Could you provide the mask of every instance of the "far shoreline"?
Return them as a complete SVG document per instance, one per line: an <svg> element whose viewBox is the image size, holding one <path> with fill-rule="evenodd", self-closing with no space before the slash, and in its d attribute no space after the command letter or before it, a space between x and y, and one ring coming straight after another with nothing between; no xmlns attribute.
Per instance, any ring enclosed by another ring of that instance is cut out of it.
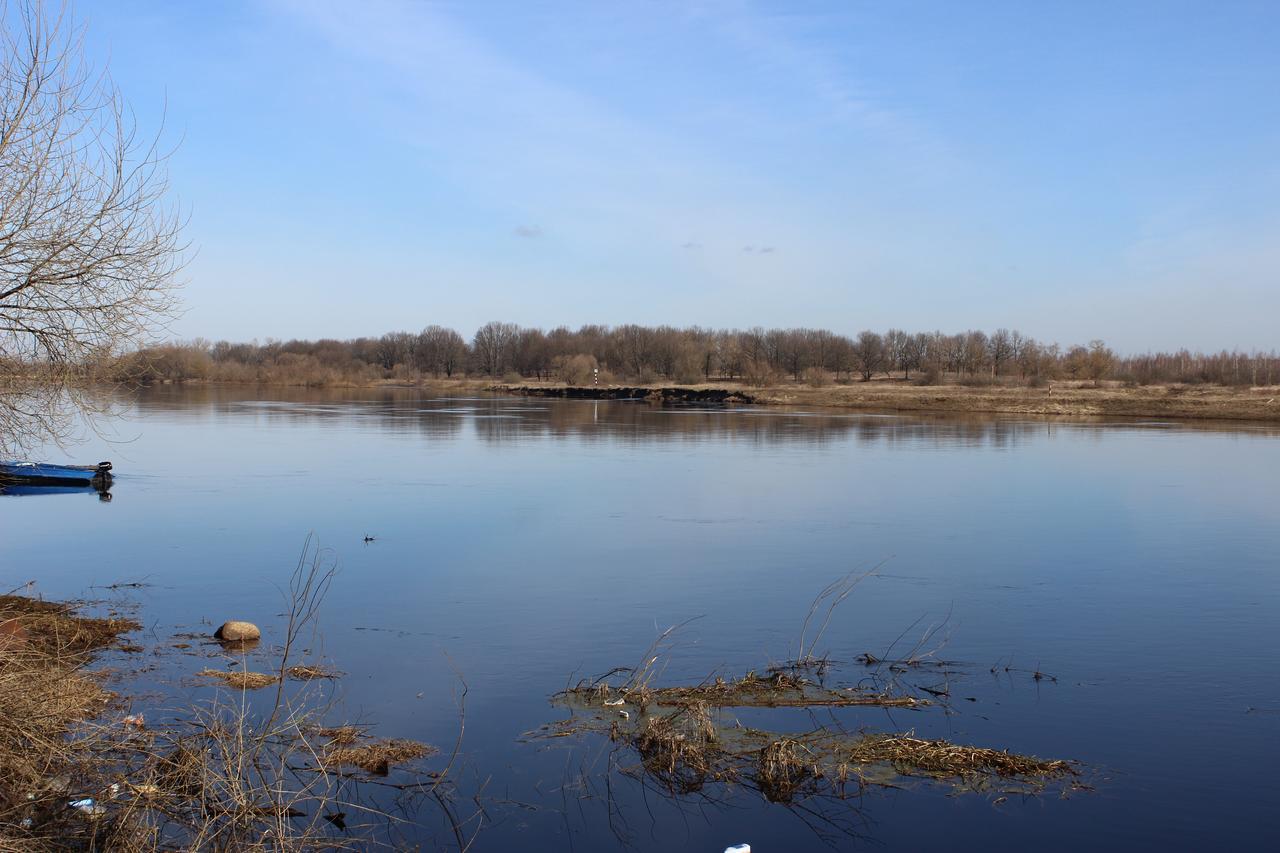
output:
<svg viewBox="0 0 1280 853"><path fill-rule="evenodd" d="M612 400L627 399L672 403L688 402L815 407L857 410L949 414L1007 414L1037 416L1159 418L1269 422L1280 422L1280 386L1241 388L1207 385L1162 385L1134 386L1111 382L1056 381L1042 388L1004 385L914 384L908 381L881 379L816 387L794 384L754 387L735 382L624 384L581 386L557 382L498 382L477 378L415 380L393 379L370 382L339 382L320 385L283 382L167 381L156 385L358 388L421 388L444 392L484 392L533 397Z"/></svg>

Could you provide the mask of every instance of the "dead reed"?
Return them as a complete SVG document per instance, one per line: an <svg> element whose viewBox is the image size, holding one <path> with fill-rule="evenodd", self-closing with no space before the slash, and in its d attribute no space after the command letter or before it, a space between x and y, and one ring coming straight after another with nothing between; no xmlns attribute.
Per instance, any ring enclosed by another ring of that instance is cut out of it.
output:
<svg viewBox="0 0 1280 853"><path fill-rule="evenodd" d="M336 679L341 677L343 673L325 667L302 664L287 667L285 672L290 679L297 681L308 681L318 679Z"/></svg>
<svg viewBox="0 0 1280 853"><path fill-rule="evenodd" d="M853 744L846 755L850 761L863 764L881 762L889 764L905 775L955 776L959 777L980 775L1009 779L1043 780L1079 775L1072 763L1061 760L1044 760L994 749L953 744L945 740L926 740L909 734L887 735L868 734Z"/></svg>
<svg viewBox="0 0 1280 853"><path fill-rule="evenodd" d="M303 685L286 693L282 682L299 669L325 678L332 672L291 660L303 632L310 630L333 569L309 543L290 583L284 646L275 673L207 669L199 673L219 683L211 697L168 715L122 715L97 674L84 670L92 651L115 643L120 633L139 627L129 619L79 616L70 607L12 595L0 596L0 746L0 851L117 850L132 853L180 849L288 851L396 847L399 827L412 825L414 810L429 800L440 805L459 849L468 846L467 833L449 805L448 767L430 775L411 766L436 750L410 740L365 740L364 729L353 726L325 727L321 721L334 711L321 690ZM379 777L403 766L403 779L371 787L344 767ZM249 701L247 691L275 685L278 691L265 703Z"/></svg>
<svg viewBox="0 0 1280 853"><path fill-rule="evenodd" d="M321 752L320 759L325 766L354 766L368 773L386 776L392 767L429 756L439 751L433 747L416 741L400 739L374 740L360 745L336 745Z"/></svg>
<svg viewBox="0 0 1280 853"><path fill-rule="evenodd" d="M725 756L718 742L716 728L711 719L708 706L702 703L692 702L669 714L647 717L637 733L631 738L631 742L640 757L645 770L669 790L683 794L701 790L708 781L726 781L733 777L733 768L725 763Z"/></svg>
<svg viewBox="0 0 1280 853"><path fill-rule="evenodd" d="M576 686L558 695L572 703L588 707L631 705L641 709L651 706L680 707L695 703L715 708L745 707L796 708L870 706L911 708L930 704L926 699L876 688L858 687L835 689L824 687L793 670L777 670L762 676L752 671L739 678L727 680L721 677L697 685L654 687L647 681L639 686L620 685L615 687L600 681Z"/></svg>
<svg viewBox="0 0 1280 853"><path fill-rule="evenodd" d="M276 684L278 680L277 676L249 671L225 671L206 668L196 674L201 677L217 679L231 687L242 690L252 690L261 689Z"/></svg>

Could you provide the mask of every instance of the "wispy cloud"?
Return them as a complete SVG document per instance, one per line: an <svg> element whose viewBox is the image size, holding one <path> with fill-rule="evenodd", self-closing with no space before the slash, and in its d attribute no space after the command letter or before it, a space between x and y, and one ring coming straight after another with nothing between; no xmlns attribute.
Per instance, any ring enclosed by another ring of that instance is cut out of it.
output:
<svg viewBox="0 0 1280 853"><path fill-rule="evenodd" d="M536 239L543 236L543 230L540 226L536 225L519 225L513 231L513 235L527 239Z"/></svg>

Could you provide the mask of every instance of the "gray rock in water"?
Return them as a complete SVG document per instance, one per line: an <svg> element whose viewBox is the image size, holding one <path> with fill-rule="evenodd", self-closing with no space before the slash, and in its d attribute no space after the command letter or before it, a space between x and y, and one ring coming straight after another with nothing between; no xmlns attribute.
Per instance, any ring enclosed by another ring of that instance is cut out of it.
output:
<svg viewBox="0 0 1280 853"><path fill-rule="evenodd" d="M233 620L224 623L214 634L215 638L225 642L239 642L257 640L261 637L261 630L251 622Z"/></svg>

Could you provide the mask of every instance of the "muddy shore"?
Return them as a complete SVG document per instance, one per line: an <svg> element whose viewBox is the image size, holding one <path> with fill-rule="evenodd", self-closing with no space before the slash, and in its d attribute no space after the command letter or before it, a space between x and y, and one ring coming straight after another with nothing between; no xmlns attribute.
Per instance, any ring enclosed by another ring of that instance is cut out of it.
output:
<svg viewBox="0 0 1280 853"><path fill-rule="evenodd" d="M659 402L702 402L825 407L899 412L992 413L1055 416L1170 418L1240 420L1280 422L1280 388L1229 388L1206 386L1123 386L1118 384L1095 387L1081 383L1055 383L1045 388L945 385L919 386L901 382L874 381L814 388L801 385L748 388L733 385L572 387L554 384L505 384L489 386L488 390L526 396L580 399L646 399Z"/></svg>

